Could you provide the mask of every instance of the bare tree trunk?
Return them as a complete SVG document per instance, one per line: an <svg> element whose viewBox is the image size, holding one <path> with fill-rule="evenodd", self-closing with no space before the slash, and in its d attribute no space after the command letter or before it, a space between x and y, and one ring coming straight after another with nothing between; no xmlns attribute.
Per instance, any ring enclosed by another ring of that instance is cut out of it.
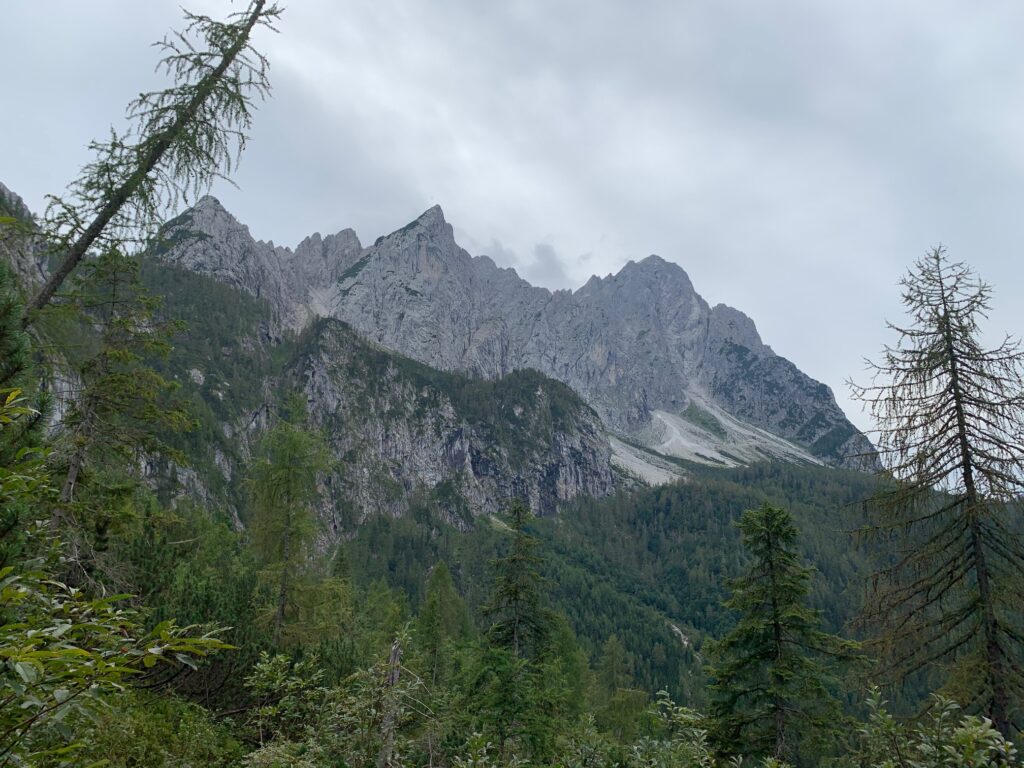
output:
<svg viewBox="0 0 1024 768"><path fill-rule="evenodd" d="M992 694L987 713L996 729L1007 739L1011 738L1011 726L1009 712L1009 694L1006 687L1003 667L1004 655L999 643L999 629L996 617L986 556L984 537L979 518L982 511L982 501L979 497L975 481L973 453L969 438L964 406L964 396L960 381L960 361L957 355L948 319L944 319L943 331L950 363L950 385L954 401L961 463L961 471L965 494L965 513L968 517L973 568L977 584L985 644L984 659Z"/></svg>
<svg viewBox="0 0 1024 768"><path fill-rule="evenodd" d="M376 768L396 768L393 762L395 735L397 724L399 703L394 691L399 681L402 651L400 638L395 638L392 645L388 662L388 673L384 683L385 689L385 698L388 708L385 714L381 729L381 737L382 745L376 761Z"/></svg>
<svg viewBox="0 0 1024 768"><path fill-rule="evenodd" d="M282 533L282 554L281 573L279 584L278 597L275 612L273 639L274 646L279 648L284 623L286 606L290 584L290 563L292 526L289 518ZM290 519L291 514L290 509L286 514Z"/></svg>
<svg viewBox="0 0 1024 768"><path fill-rule="evenodd" d="M68 470L59 498L62 506L72 501L74 489L79 474L84 463L85 445L81 444L75 450L70 460Z"/></svg>

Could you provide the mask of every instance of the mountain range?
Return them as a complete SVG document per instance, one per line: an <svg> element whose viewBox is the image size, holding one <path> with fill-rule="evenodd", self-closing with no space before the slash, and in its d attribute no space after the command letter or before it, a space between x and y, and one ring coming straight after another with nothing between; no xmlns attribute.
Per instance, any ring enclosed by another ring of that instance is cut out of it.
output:
<svg viewBox="0 0 1024 768"><path fill-rule="evenodd" d="M762 341L752 320L737 309L705 302L681 267L657 256L626 264L617 274L592 278L576 291L537 288L485 256L472 256L457 243L440 207L433 207L404 227L364 247L350 228L328 236L313 234L291 249L258 240L214 198L209 195L164 225L142 259L150 289L163 297L169 314L191 327L176 343L169 370L205 413L204 435L185 451L194 461L174 471L184 493L241 500L240 478L281 391L303 391L312 421L324 428L337 463L324 489L322 515L337 535L379 510L398 517L422 502L433 506L460 527L477 514L499 511L512 497L525 498L536 513L549 514L579 495L601 497L621 488L668 483L686 477L695 466L730 468L766 460L872 470L876 462L871 444L844 416L828 387L805 374ZM15 247L0 245L24 285L33 286L46 272L39 248ZM0 188L1 213L30 221L28 208L7 188Z"/></svg>
<svg viewBox="0 0 1024 768"><path fill-rule="evenodd" d="M364 339L437 369L492 380L522 369L534 369L573 388L602 419L616 467L647 482L666 482L681 475L679 460L727 467L770 458L865 469L875 466L871 444L845 417L828 387L808 376L762 341L751 318L724 303L711 307L695 290L683 268L656 256L626 264L616 275L593 277L577 291L552 291L532 285L486 256L472 256L458 245L440 207L435 206L404 227L364 247L350 228L326 237L313 233L292 250L257 240L214 198L208 196L167 224L154 251L161 261L219 280L268 303L272 314L271 331L298 330L317 317L342 320Z"/></svg>

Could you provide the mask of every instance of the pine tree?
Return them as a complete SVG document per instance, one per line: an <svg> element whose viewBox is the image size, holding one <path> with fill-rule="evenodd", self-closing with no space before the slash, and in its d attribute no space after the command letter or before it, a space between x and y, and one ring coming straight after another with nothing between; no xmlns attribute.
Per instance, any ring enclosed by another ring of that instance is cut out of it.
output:
<svg viewBox="0 0 1024 768"><path fill-rule="evenodd" d="M811 571L802 565L795 549L797 531L787 510L767 504L744 512L739 524L745 548L752 559L744 575L730 582L731 596L723 605L739 614L738 625L713 647L711 715L715 723L715 735L722 751L733 754L766 755L783 761L805 756L797 750L802 740L832 732L840 722L839 704L827 689L828 668L825 662L852 657L854 645L821 631L819 614L805 606L810 587Z"/></svg>
<svg viewBox="0 0 1024 768"><path fill-rule="evenodd" d="M991 290L966 264L950 262L942 246L918 260L901 282L903 302L912 321L908 327L888 325L900 335L896 347L886 347L881 364L869 364L876 374L873 386L853 387L855 395L867 403L878 425L879 453L896 483L874 504L870 531L898 541L899 551L876 573L865 621L878 629L885 669L900 681L937 663L956 663L954 691L970 710L983 712L1006 737L1024 694L1024 622L1019 608L1024 560L1019 531L1024 478L1024 355L1018 342L1007 338L992 350L982 346L979 323L989 311Z"/></svg>

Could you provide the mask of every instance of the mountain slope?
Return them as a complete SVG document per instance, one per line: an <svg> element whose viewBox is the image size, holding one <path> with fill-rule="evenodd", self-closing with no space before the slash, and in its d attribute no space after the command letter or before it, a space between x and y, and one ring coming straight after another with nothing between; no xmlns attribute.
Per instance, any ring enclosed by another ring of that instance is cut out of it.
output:
<svg viewBox="0 0 1024 768"><path fill-rule="evenodd" d="M530 285L510 269L499 268L486 256L474 257L458 246L440 208L434 207L403 228L362 249L350 229L328 238L309 237L293 251L258 241L211 197L168 224L157 252L161 259L232 284L269 301L281 327L299 328L314 315L343 319L363 337L436 368L492 378L531 367L569 385L581 395L612 430L657 450L673 453L672 444L657 440L661 412L675 419L697 411L722 411L730 418L705 420L700 438L722 455L718 459L686 450L673 455L706 463L740 464L761 458L824 462L849 467L871 466L869 441L845 418L828 387L808 377L762 342L751 319L727 305L708 306L680 267L655 256L627 264L617 275L593 278L577 291L550 291ZM778 437L793 445L780 447Z"/></svg>
<svg viewBox="0 0 1024 768"><path fill-rule="evenodd" d="M327 530L341 536L375 513L399 517L415 505L428 506L447 521L464 528L475 515L500 511L514 498L526 499L536 514L552 515L561 504L580 495L603 497L614 490L610 453L599 418L570 388L535 371L521 370L495 380L473 379L457 373L439 371L366 341L340 320L325 318L309 324L302 333L277 336L267 331L268 302L203 275L149 260L143 264L145 284L164 299L165 313L188 323L166 364L166 373L180 381L200 421L199 429L179 439L191 465L174 470L186 493L202 498L214 497L244 508L244 474L252 447L286 392L304 393L311 423L323 429L335 461L322 491L321 516Z"/></svg>

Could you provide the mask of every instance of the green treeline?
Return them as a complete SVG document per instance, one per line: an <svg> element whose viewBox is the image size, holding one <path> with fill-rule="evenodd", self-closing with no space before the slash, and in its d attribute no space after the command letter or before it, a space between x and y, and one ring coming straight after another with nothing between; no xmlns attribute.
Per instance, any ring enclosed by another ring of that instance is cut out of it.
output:
<svg viewBox="0 0 1024 768"><path fill-rule="evenodd" d="M140 95L128 108L129 128L90 145L95 157L38 222L0 206L0 245L21 264L45 257L52 268L41 285L23 285L0 263L0 767L295 768L548 766L552 768L804 768L975 768L1021 764L1015 745L1024 717L1021 508L1024 491L1024 353L1013 339L987 350L978 339L992 290L939 247L917 262L900 285L909 320L876 366L873 385L854 388L878 422L882 479L823 467L769 463L731 471L690 467L687 482L564 504L553 517L535 518L514 489L502 513L473 517L457 481L410 489L364 466L371 487L402 505L356 505L344 492L353 450L335 451L344 420L313 422L301 392L301 362L316 355L343 356L357 383L347 395L361 408L385 376L418 393L412 410L427 413L445 397L512 467L591 411L569 388L530 370L489 382L437 371L359 341L344 324L319 320L297 334L280 331L266 304L210 279L142 257L168 249L155 230L160 213L232 169L251 126L253 102L268 94L267 60L249 41L254 29L273 26L280 8L254 0L226 21L186 13L186 30L161 42L170 88ZM692 407L682 415L715 433L714 419ZM753 375L750 352L736 345L736 358ZM840 443L847 434L829 434L815 445Z"/></svg>
<svg viewBox="0 0 1024 768"><path fill-rule="evenodd" d="M236 327L216 336L217 311L211 311L200 357L188 347L196 331L137 318L170 313L145 295L135 262L112 255L81 274L61 311L43 319L50 339L69 338L77 317L91 318L81 344L67 348L63 363L79 369L77 400L61 429L48 436L39 429L38 407L48 408L31 338L6 321L3 341L11 362L4 402L3 545L9 565L3 576L6 706L0 706L10 754L27 765L422 766L514 765L597 766L773 764L883 765L894 743L917 765L957 765L966 753L993 759L1011 749L984 721L963 715L949 699L934 699L923 722L894 716L915 711L936 686L928 675L900 688L873 689L873 648L850 641L877 540L856 547L853 531L866 525L879 481L858 473L811 466L767 464L731 470L697 469L688 483L574 501L553 518L535 518L517 501L497 517L453 522L436 494L418 495L402 518L373 514L340 536L324 528L322 481L330 464L327 435L309 422L303 399L281 394L246 451L243 474L206 499L145 478L126 442L145 444L160 466L187 473L215 448L233 445L215 425L259 403L259 393L243 383L270 370L303 343L301 337L247 348ZM223 289L209 281L168 269L196 303ZM255 304L226 292L220 305L256 321ZM7 279L5 317L16 318L21 304ZM204 358L205 381L176 386ZM161 419L139 416L156 407Z"/></svg>

